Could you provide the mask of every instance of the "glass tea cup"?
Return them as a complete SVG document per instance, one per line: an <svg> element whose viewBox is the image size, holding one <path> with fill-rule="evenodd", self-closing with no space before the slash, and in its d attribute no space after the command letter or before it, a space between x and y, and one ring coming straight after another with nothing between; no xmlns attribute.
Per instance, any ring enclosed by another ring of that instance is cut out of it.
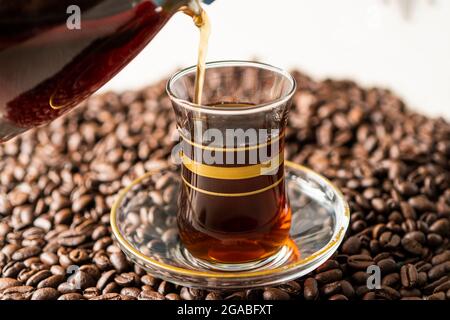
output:
<svg viewBox="0 0 450 320"><path fill-rule="evenodd" d="M204 266L225 270L245 270L274 259L289 240L289 232L291 221L291 212L285 188L284 171L284 140L289 109L296 86L294 78L288 73L278 68L262 63L239 61L221 61L206 64L202 104L193 104L193 99L196 70L195 66L181 71L172 76L166 87L175 112L180 141L173 153L181 165L181 179L182 183L178 204L177 219L181 241L192 257Z"/></svg>

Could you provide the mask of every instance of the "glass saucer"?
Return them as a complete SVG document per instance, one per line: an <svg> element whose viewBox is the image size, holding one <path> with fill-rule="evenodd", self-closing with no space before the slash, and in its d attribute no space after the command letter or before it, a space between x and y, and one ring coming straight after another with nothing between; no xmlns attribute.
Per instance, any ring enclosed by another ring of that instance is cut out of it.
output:
<svg viewBox="0 0 450 320"><path fill-rule="evenodd" d="M343 238L349 223L349 208L342 194L332 183L322 176L307 168L291 162L285 161L287 191L292 211L291 239L276 255L260 264L254 264L251 270L241 271L230 269L226 271L215 269L191 256L181 243L178 234L176 219L178 192L181 180L178 168L166 167L153 170L134 181L120 193L111 211L111 223L113 235L120 247L131 260L156 277L185 286L207 289L235 289L279 284L303 276L318 267L335 252Z"/></svg>

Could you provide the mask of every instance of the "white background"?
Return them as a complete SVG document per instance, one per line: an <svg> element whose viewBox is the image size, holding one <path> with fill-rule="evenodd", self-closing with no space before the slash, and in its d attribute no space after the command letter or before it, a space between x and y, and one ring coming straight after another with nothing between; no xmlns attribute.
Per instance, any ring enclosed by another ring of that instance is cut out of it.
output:
<svg viewBox="0 0 450 320"><path fill-rule="evenodd" d="M258 58L262 61L289 69L298 68L319 80L328 77L353 79L366 86L378 85L392 89L414 109L433 116L444 116L450 120L450 0L218 0L206 8L212 22L212 30L208 60L241 59ZM180 13L175 15L142 53L115 78L101 90L119 90L139 88L166 77L178 68L195 64L198 44L198 34L189 17ZM409 18L405 17L404 6L410 4L411 8Z"/></svg>

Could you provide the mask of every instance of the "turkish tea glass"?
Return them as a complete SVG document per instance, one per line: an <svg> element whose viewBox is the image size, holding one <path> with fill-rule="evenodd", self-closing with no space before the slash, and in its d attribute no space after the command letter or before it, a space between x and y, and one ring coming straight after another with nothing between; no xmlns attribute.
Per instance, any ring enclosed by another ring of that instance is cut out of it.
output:
<svg viewBox="0 0 450 320"><path fill-rule="evenodd" d="M202 104L193 104L196 68L192 67L181 71L172 76L167 85L167 90L175 112L180 141L173 150L174 160L181 164L181 190L178 202L177 220L180 238L189 255L203 266L230 271L251 269L273 260L288 243L291 220L291 212L285 186L284 155L285 134L289 109L296 86L295 80L289 73L267 64L243 61L210 62L206 66Z"/></svg>

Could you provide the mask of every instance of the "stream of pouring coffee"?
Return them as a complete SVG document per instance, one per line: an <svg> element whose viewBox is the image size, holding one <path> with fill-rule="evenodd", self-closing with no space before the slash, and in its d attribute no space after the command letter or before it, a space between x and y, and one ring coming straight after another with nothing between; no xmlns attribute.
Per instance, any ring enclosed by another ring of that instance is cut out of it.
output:
<svg viewBox="0 0 450 320"><path fill-rule="evenodd" d="M202 8L200 15L195 17L194 21L200 32L200 37L198 53L197 71L196 73L195 86L194 103L201 104L202 98L203 87L205 76L205 69L206 57L208 46L208 42L210 34L210 22L206 13Z"/></svg>
<svg viewBox="0 0 450 320"><path fill-rule="evenodd" d="M195 79L194 100L193 102L197 104L201 104L202 100L202 96L204 80L205 76L205 66L207 50L208 46L208 42L210 34L210 21L204 9L200 9L200 13L195 13L188 9L184 12L191 16L195 24L199 28L200 34L200 38L198 52L198 57L196 75Z"/></svg>

